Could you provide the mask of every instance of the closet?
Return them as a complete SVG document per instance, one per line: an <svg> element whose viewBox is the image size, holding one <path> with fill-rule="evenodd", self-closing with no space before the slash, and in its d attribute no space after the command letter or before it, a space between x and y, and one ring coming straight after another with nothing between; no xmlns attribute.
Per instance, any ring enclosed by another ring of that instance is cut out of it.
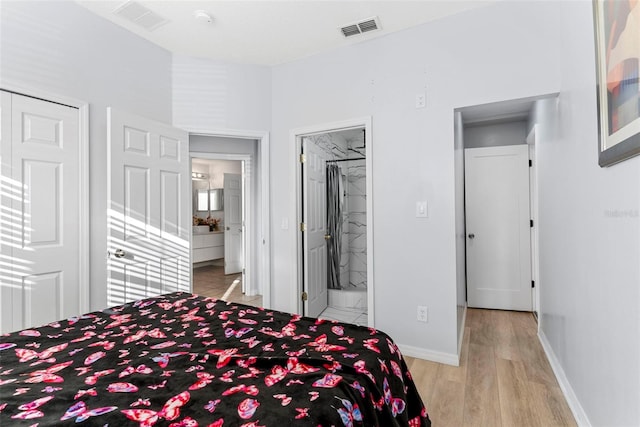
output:
<svg viewBox="0 0 640 427"><path fill-rule="evenodd" d="M0 215L0 333L38 326L83 312L82 296L85 285L80 278L80 218L81 192L80 123L79 110L76 108L0 90Z"/></svg>

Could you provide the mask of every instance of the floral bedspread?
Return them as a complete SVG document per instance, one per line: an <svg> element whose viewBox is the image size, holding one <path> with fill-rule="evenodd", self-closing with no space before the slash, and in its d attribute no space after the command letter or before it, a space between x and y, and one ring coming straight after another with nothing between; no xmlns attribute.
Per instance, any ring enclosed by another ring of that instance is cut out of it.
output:
<svg viewBox="0 0 640 427"><path fill-rule="evenodd" d="M279 426L430 426L429 418L399 350L388 336L374 329L336 322L325 321L177 292L56 322L37 328L3 335L0 340L0 426L68 426L80 424L106 426Z"/></svg>

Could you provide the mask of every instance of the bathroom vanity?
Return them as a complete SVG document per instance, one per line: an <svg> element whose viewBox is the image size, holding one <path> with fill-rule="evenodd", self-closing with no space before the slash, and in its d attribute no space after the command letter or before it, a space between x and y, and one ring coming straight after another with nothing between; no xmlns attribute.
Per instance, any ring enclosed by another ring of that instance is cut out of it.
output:
<svg viewBox="0 0 640 427"><path fill-rule="evenodd" d="M224 231L209 231L209 226L197 226L199 227L194 227L192 243L192 262L194 263L214 260L224 258Z"/></svg>

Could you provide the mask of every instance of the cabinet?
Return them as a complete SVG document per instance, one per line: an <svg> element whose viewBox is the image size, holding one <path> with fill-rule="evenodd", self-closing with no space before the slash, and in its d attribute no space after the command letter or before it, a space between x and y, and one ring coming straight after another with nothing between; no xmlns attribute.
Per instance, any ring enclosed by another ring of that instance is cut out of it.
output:
<svg viewBox="0 0 640 427"><path fill-rule="evenodd" d="M212 233L194 234L193 237L192 248L193 246L192 261L194 263L224 258L224 232L210 232Z"/></svg>

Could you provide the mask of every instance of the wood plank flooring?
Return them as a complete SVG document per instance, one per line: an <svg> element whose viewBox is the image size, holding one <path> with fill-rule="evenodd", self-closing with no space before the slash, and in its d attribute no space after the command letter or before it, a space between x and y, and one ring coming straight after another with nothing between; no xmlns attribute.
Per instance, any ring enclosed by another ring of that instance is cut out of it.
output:
<svg viewBox="0 0 640 427"><path fill-rule="evenodd" d="M456 367L404 356L428 411L433 426L531 427L576 426L573 416L559 387L537 337L537 325L531 313L469 309L467 314L460 366ZM260 307L263 301L261 296L247 297L241 293L241 275L224 276L224 268L220 266L207 266L194 269L194 293Z"/></svg>
<svg viewBox="0 0 640 427"><path fill-rule="evenodd" d="M405 356L410 370L429 413L433 426L458 426L527 427L576 426L575 421L557 382L537 337L537 325L531 313L469 309L467 314L460 367L454 367Z"/></svg>
<svg viewBox="0 0 640 427"><path fill-rule="evenodd" d="M247 296L241 293L242 285L242 275L238 274L224 275L224 266L213 264L194 268L193 273L193 293L200 295L253 306L262 306L262 295L252 296Z"/></svg>

